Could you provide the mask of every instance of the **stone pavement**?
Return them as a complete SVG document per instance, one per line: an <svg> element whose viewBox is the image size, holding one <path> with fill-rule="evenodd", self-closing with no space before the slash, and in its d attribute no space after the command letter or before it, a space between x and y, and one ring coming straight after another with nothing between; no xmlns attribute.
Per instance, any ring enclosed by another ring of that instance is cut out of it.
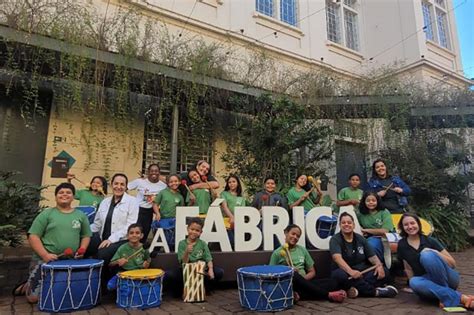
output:
<svg viewBox="0 0 474 315"><path fill-rule="evenodd" d="M301 301L292 308L278 314L385 314L440 314L444 313L435 305L420 301L414 294L407 293L400 290L400 294L395 299L365 298L349 299L342 304L319 301ZM165 296L161 307L142 311L135 310L127 311L117 308L112 297L108 296L102 300L102 304L90 310L75 312L76 315L89 314L93 315L145 314L223 314L260 314L247 311L240 306L237 288L218 290L207 298L207 302L191 304ZM461 274L461 280L460 291L462 292L474 294L474 273L473 269L474 253L474 247L464 252L453 254L458 264L458 270ZM2 296L0 300L0 314L45 314L38 311L37 307L28 304L24 297L18 297ZM404 287L400 278L396 285L400 289Z"/></svg>

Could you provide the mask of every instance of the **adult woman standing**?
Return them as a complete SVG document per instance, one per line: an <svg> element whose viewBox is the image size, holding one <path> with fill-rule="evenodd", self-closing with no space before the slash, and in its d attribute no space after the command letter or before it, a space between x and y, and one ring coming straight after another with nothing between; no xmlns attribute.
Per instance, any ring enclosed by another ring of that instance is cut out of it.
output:
<svg viewBox="0 0 474 315"><path fill-rule="evenodd" d="M100 205L93 224L90 226L93 234L87 253L88 256L97 255L97 259L104 259L104 266L107 266L118 248L127 241L127 230L130 225L137 222L139 208L138 203L134 197L126 194L128 179L125 174L118 173L112 176L111 182L113 195L104 199Z"/></svg>
<svg viewBox="0 0 474 315"><path fill-rule="evenodd" d="M371 189L377 192L381 199L382 203L382 207L390 211L390 213L404 213L404 208L408 205L407 197L411 192L409 187L399 176L392 176L388 173L385 161L381 159L378 159L373 162L372 169L372 176L368 183Z"/></svg>
<svg viewBox="0 0 474 315"><path fill-rule="evenodd" d="M454 259L444 247L437 239L423 235L420 220L417 216L413 214L405 213L401 218L398 225L400 233L403 238L399 241L397 253L398 259L403 262L406 274L409 279L409 286L419 297L429 300L438 300L443 307L454 307L462 304L465 308L474 309L474 296L467 295L463 294L456 290L459 284L460 279L459 274L455 269L456 263Z"/></svg>
<svg viewBox="0 0 474 315"><path fill-rule="evenodd" d="M383 265L377 257L367 241L364 237L358 234L354 233L354 218L349 214L345 212L340 215L340 223L341 231L332 237L330 241L330 251L333 261L333 269L331 277L336 280L341 288L348 291L348 297L353 298L358 296L375 297L395 297L398 293L396 288L392 286L381 287L387 283L389 271ZM363 272L372 266L373 270Z"/></svg>
<svg viewBox="0 0 474 315"><path fill-rule="evenodd" d="M132 181L127 185L129 190L137 190L136 200L139 204L139 210L137 223L141 225L143 230L143 237L140 241L145 244L150 230L153 219L153 201L156 195L161 191L167 188L167 186L164 182L160 181L160 170L159 165L154 163L149 165L147 169L147 178L139 178Z"/></svg>

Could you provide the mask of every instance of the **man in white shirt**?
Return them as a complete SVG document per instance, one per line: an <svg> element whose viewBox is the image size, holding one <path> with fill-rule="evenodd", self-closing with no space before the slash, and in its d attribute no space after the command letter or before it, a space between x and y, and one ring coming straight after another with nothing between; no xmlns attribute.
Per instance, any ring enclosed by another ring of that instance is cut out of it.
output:
<svg viewBox="0 0 474 315"><path fill-rule="evenodd" d="M159 192L168 187L164 182L160 181L160 170L159 165L154 163L149 165L147 169L147 178L139 178L132 181L128 184L128 190L137 190L136 198L139 203L139 214L137 223L143 227L143 237L141 241L144 245L146 241L151 228L151 224L153 219L153 214L152 203L155 197Z"/></svg>

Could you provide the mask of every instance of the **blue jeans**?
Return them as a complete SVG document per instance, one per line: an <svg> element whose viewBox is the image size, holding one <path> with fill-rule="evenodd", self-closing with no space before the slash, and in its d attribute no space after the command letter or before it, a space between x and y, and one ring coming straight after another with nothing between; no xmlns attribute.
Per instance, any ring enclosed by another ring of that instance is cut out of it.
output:
<svg viewBox="0 0 474 315"><path fill-rule="evenodd" d="M381 238L381 237L376 236L372 236L368 238L367 241L374 251L376 255L383 264L384 262L384 253L383 244Z"/></svg>
<svg viewBox="0 0 474 315"><path fill-rule="evenodd" d="M410 279L409 284L410 288L418 295L422 298L430 300L438 300L446 307L452 307L460 305L461 293L455 290L457 289L460 280L459 273L450 267L437 253L430 250L423 250L420 255L420 262L426 271L426 273L422 276L415 276Z"/></svg>

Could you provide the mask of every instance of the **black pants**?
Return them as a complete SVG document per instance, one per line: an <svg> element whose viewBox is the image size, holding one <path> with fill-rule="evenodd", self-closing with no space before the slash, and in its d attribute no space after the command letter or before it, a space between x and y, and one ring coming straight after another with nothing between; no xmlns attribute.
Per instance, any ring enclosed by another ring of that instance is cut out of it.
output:
<svg viewBox="0 0 474 315"><path fill-rule="evenodd" d="M137 223L141 225L143 229L143 238L139 241L141 241L141 243L145 245L150 231L151 230L151 226L153 219L153 209L151 208L144 208L140 207L139 210L138 218Z"/></svg>
<svg viewBox="0 0 474 315"><path fill-rule="evenodd" d="M94 233L91 239L90 243L86 252L85 257L95 257L98 259L104 260L104 264L102 270L102 284L106 285L108 280L114 275L110 273L109 265L108 266L115 253L120 246L128 241L125 240L110 244L109 246L104 248L98 249L99 246L102 241L99 233Z"/></svg>
<svg viewBox="0 0 474 315"><path fill-rule="evenodd" d="M350 276L346 272L339 268L331 272L331 278L337 281L339 287L346 290L351 287L355 287L358 291L360 296L371 297L375 296L376 288L388 283L389 279L389 270L384 266L385 278L379 279L374 275L374 271L370 271L364 274L361 278L357 279L348 279Z"/></svg>
<svg viewBox="0 0 474 315"><path fill-rule="evenodd" d="M170 291L175 298L182 297L184 288L183 269L181 268L171 270L166 271L164 281L164 288ZM217 282L223 278L224 272L223 268L213 266L215 278L211 281L206 275L204 283L206 291L210 291L214 289Z"/></svg>
<svg viewBox="0 0 474 315"><path fill-rule="evenodd" d="M299 273L295 272L293 278L293 288L295 292L297 292L302 300L328 300L328 293L337 290L337 281L333 279L315 279L307 280Z"/></svg>

